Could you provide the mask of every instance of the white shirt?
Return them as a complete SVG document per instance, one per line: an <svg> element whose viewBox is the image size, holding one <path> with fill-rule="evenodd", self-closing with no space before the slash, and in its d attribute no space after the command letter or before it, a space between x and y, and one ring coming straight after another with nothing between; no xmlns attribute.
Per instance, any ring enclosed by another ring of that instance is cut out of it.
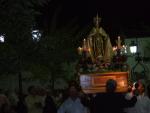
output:
<svg viewBox="0 0 150 113"><path fill-rule="evenodd" d="M58 110L58 113L87 113L87 108L82 105L84 104L81 103L79 98L75 99L77 100L73 100L70 98L68 98L60 107Z"/></svg>
<svg viewBox="0 0 150 113"><path fill-rule="evenodd" d="M137 97L137 101L134 108L135 108L136 113L150 113L150 98L149 100L148 96L144 95L140 95L138 96Z"/></svg>
<svg viewBox="0 0 150 113"><path fill-rule="evenodd" d="M42 106L43 101L41 97L40 96L36 96L28 95L25 100L26 102L27 107L28 109L28 113L42 113ZM40 104L42 105L38 105L39 104Z"/></svg>

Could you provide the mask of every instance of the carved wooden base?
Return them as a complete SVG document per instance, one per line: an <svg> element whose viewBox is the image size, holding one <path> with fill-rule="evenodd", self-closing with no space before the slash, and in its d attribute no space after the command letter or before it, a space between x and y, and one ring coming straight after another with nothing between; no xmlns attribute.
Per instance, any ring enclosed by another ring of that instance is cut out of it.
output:
<svg viewBox="0 0 150 113"><path fill-rule="evenodd" d="M106 92L106 84L107 80L112 79L116 80L117 82L117 87L116 92L126 92L128 88L128 77L129 73L127 72L109 72L107 73L99 73L85 74L81 74L80 77L80 84L83 91L83 92L88 93L93 93Z"/></svg>

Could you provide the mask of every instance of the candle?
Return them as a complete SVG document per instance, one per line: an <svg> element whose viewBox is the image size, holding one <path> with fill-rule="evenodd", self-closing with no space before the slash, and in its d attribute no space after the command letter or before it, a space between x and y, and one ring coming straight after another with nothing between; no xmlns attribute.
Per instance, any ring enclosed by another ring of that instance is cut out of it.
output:
<svg viewBox="0 0 150 113"><path fill-rule="evenodd" d="M84 39L83 42L83 49L86 50L86 39Z"/></svg>
<svg viewBox="0 0 150 113"><path fill-rule="evenodd" d="M117 49L117 47L115 45L113 48L113 51L116 51Z"/></svg>
<svg viewBox="0 0 150 113"><path fill-rule="evenodd" d="M121 43L120 36L118 36L118 42L117 40L118 45L118 49L122 48L121 47Z"/></svg>
<svg viewBox="0 0 150 113"><path fill-rule="evenodd" d="M117 48L115 45L113 48L112 48L115 55L117 54L117 50L116 52Z"/></svg>
<svg viewBox="0 0 150 113"><path fill-rule="evenodd" d="M122 45L121 50L123 53L127 53L127 46L126 45Z"/></svg>
<svg viewBox="0 0 150 113"><path fill-rule="evenodd" d="M80 56L82 54L82 50L84 50L80 47L78 47L78 52Z"/></svg>

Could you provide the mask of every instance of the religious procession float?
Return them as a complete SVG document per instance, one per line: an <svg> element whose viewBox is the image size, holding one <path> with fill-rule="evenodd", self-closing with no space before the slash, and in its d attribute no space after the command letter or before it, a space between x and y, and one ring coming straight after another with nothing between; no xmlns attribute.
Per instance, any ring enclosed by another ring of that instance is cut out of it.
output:
<svg viewBox="0 0 150 113"><path fill-rule="evenodd" d="M84 39L83 40L81 47L78 48L78 52L80 57L79 60L78 66L77 72L78 70L79 79L82 90L86 93L92 93L105 92L106 90L105 85L107 80L110 79L114 79L117 83L117 88L116 92L123 92L127 91L128 87L129 75L129 68L127 64L126 63L127 58L125 54L126 52L126 48L125 46L121 44L121 40L119 36L116 42L116 46L114 47L113 48L109 37L109 36L105 31L99 24L100 24L101 18L100 19L98 15L94 18L94 26L87 37Z"/></svg>

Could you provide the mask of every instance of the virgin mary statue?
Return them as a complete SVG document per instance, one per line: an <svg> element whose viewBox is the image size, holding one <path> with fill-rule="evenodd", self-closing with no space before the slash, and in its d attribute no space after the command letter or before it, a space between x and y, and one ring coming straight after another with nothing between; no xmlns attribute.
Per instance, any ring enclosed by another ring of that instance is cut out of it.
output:
<svg viewBox="0 0 150 113"><path fill-rule="evenodd" d="M104 61L105 62L109 62L111 60L112 54L113 50L112 52L112 47L109 36L102 27L99 27L99 24L101 20L102 19L98 17L98 14L94 19L94 23L95 25L88 36L87 41L88 48L90 48L91 56L93 60L100 59Z"/></svg>

